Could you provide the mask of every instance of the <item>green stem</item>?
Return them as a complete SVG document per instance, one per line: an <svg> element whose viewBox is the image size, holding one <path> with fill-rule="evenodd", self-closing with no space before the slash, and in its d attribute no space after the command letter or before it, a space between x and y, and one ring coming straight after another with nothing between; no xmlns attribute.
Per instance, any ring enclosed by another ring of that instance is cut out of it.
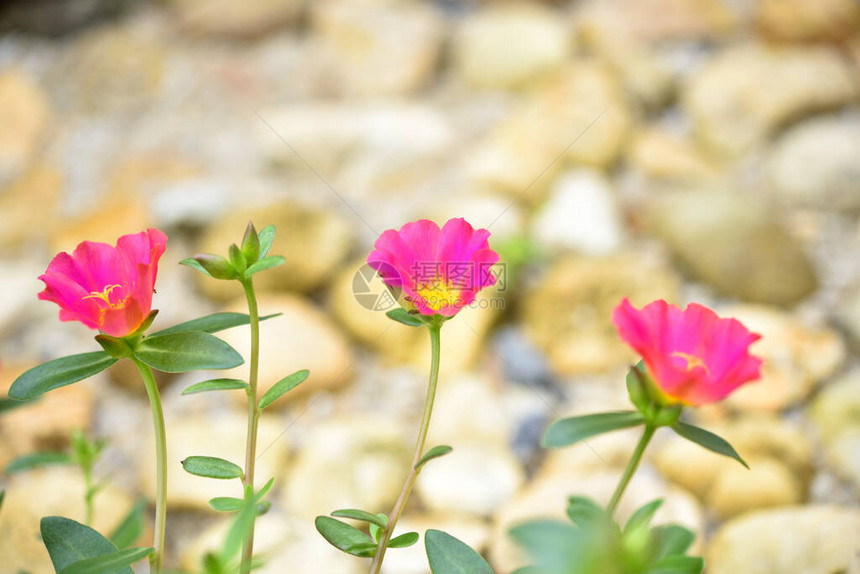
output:
<svg viewBox="0 0 860 574"><path fill-rule="evenodd" d="M656 429L653 425L646 424L644 431L613 495L607 508L607 513L612 517L622 496L629 482L639 465L644 452L652 437Z"/></svg>
<svg viewBox="0 0 860 574"><path fill-rule="evenodd" d="M154 535L154 553L150 555L151 571L155 574L159 573L163 570L166 515L167 458L166 445L166 432L162 406L158 389L153 373L150 367L136 359L133 359L141 374L148 396L152 412L155 440L157 464L157 477Z"/></svg>
<svg viewBox="0 0 860 574"><path fill-rule="evenodd" d="M248 403L248 421L244 476L243 485L250 485L253 489L256 454L257 434L260 411L258 407L257 390L259 359L259 319L258 308L252 279L248 278L242 281L249 310L251 337L250 371L247 391ZM248 574L251 570L251 566L253 555L254 529L254 521L252 521L244 543L240 570L241 574Z"/></svg>
<svg viewBox="0 0 860 574"><path fill-rule="evenodd" d="M426 399L423 414L410 471L402 490L389 517L387 527L382 531L370 569L370 574L379 574L387 547L395 528L396 524L404 509L419 473L420 469L415 468L423 455L435 398L439 370L441 350L440 339L441 323L436 321L428 325L431 343L431 366Z"/></svg>

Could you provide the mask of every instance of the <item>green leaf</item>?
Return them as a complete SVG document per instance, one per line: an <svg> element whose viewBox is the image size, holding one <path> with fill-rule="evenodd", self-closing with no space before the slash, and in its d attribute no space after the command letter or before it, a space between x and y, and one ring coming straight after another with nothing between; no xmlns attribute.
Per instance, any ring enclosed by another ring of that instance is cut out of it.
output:
<svg viewBox="0 0 860 574"><path fill-rule="evenodd" d="M9 398L0 398L0 415L6 412L25 405L36 402L36 399L24 400L17 400Z"/></svg>
<svg viewBox="0 0 860 574"><path fill-rule="evenodd" d="M487 562L474 550L458 539L442 531L430 529L425 534L425 547L431 570L433 574L495 574Z"/></svg>
<svg viewBox="0 0 860 574"><path fill-rule="evenodd" d="M230 263L235 270L241 274L246 270L248 263L239 247L235 244L231 244L228 250L228 254Z"/></svg>
<svg viewBox="0 0 860 574"><path fill-rule="evenodd" d="M388 548L405 548L414 545L419 539L419 534L416 532L408 532L391 539L388 544Z"/></svg>
<svg viewBox="0 0 860 574"><path fill-rule="evenodd" d="M4 501L5 495L5 490L0 490L0 509L2 509L3 499Z"/></svg>
<svg viewBox="0 0 860 574"><path fill-rule="evenodd" d="M369 526L369 533L373 540L378 543L383 529L376 524L372 523ZM376 516L382 520L386 525L388 521L388 516L382 513L377 513Z"/></svg>
<svg viewBox="0 0 860 574"><path fill-rule="evenodd" d="M194 257L181 260L179 264L195 269L215 279L225 280L236 279L238 275L229 262L224 258L220 256L208 253L195 255Z"/></svg>
<svg viewBox="0 0 860 574"><path fill-rule="evenodd" d="M623 533L626 534L636 529L643 527L647 527L656 512L663 503L663 499L657 499L637 509L628 520L624 527Z"/></svg>
<svg viewBox="0 0 860 574"><path fill-rule="evenodd" d="M248 314L227 312L220 312L178 324L151 334L148 336L151 337L189 331L202 331L206 333L213 333L230 328L250 324L250 317ZM282 315L280 313L260 317L259 321L262 321Z"/></svg>
<svg viewBox="0 0 860 574"><path fill-rule="evenodd" d="M542 439L542 446L546 448L556 448L568 446L596 435L639 425L645 422L644 416L637 411L619 411L593 414L557 420L549 426Z"/></svg>
<svg viewBox="0 0 860 574"><path fill-rule="evenodd" d="M249 277L255 274L281 265L285 263L286 259L281 256L269 256L261 259L247 268L244 274L245 277Z"/></svg>
<svg viewBox="0 0 860 574"><path fill-rule="evenodd" d="M695 538L695 534L691 531L678 525L671 524L657 526L651 530L651 545L654 550L655 559L661 559L673 555L683 555L689 548L692 544Z"/></svg>
<svg viewBox="0 0 860 574"><path fill-rule="evenodd" d="M387 312L386 314L390 319L411 327L418 327L426 325L422 320L411 314L401 307Z"/></svg>
<svg viewBox="0 0 860 574"><path fill-rule="evenodd" d="M87 353L63 357L49 361L27 371L17 378L10 388L8 394L11 399L24 400L31 399L51 390L86 379L106 369L117 362L103 351L96 351Z"/></svg>
<svg viewBox="0 0 860 574"><path fill-rule="evenodd" d="M270 501L264 501L256 504L256 515L261 516L267 513L270 509L272 505Z"/></svg>
<svg viewBox="0 0 860 574"><path fill-rule="evenodd" d="M372 557L375 553L377 545L373 543L367 542L361 542L363 543L356 544L347 548L344 552L360 557Z"/></svg>
<svg viewBox="0 0 860 574"><path fill-rule="evenodd" d="M300 370L284 378L275 384L263 395L259 401L259 410L264 409L281 396L296 387L308 378L309 374L309 370Z"/></svg>
<svg viewBox="0 0 860 574"><path fill-rule="evenodd" d="M58 574L103 574L107 572L113 572L130 565L144 558L154 552L154 548L133 548L117 551L111 554L103 555L85 559L75 562L58 571Z"/></svg>
<svg viewBox="0 0 860 574"><path fill-rule="evenodd" d="M372 539L368 535L354 527L343 522L327 516L318 516L315 520L315 525L319 533L333 546L345 552L358 556L365 556L367 555L350 549L363 545L371 544L375 547Z"/></svg>
<svg viewBox="0 0 860 574"><path fill-rule="evenodd" d="M232 512L240 510L244 507L244 500L239 498L229 497L218 497L210 499L209 504L212 509L221 512Z"/></svg>
<svg viewBox="0 0 860 574"><path fill-rule="evenodd" d="M5 470L5 474L9 475L31 469L45 466L61 464L66 465L75 463L68 454L59 452L40 452L32 454L20 456L8 464Z"/></svg>
<svg viewBox="0 0 860 574"><path fill-rule="evenodd" d="M680 436L716 453L735 459L745 467L749 469L748 465L728 442L717 435L698 427L677 421L671 428Z"/></svg>
<svg viewBox="0 0 860 574"><path fill-rule="evenodd" d="M227 343L210 334L200 331L188 331L159 335L155 335L145 338L136 349L135 356L141 361L151 367L161 371L174 373L208 369L229 369L240 365L244 362L240 354Z"/></svg>
<svg viewBox="0 0 860 574"><path fill-rule="evenodd" d="M700 574L704 568L704 560L700 557L682 556L674 555L665 558L650 566L645 572L645 574Z"/></svg>
<svg viewBox="0 0 860 574"><path fill-rule="evenodd" d="M212 379L196 383L189 386L182 391L181 395L189 395L203 392L225 390L243 389L248 388L248 384L241 380L228 378L221 378L217 379Z"/></svg>
<svg viewBox="0 0 860 574"><path fill-rule="evenodd" d="M387 527L388 518L383 515L382 519L379 515L370 513L359 509L340 509L331 513L332 516L357 520L375 524L382 528Z"/></svg>
<svg viewBox="0 0 860 574"><path fill-rule="evenodd" d="M256 501L261 500L269 491L273 485L274 482L274 478L270 478L264 486L254 495Z"/></svg>
<svg viewBox="0 0 860 574"><path fill-rule="evenodd" d="M571 524L549 519L531 521L517 525L509 531L511 538L526 550L529 555L550 572L579 572L576 566L581 564L587 539L582 535L591 529L580 529Z"/></svg>
<svg viewBox="0 0 860 574"><path fill-rule="evenodd" d="M128 548L138 540L143 533L144 527L145 510L147 505L146 500L140 499L135 504L120 524L114 530L110 535L110 540L117 548L122 549Z"/></svg>
<svg viewBox="0 0 860 574"><path fill-rule="evenodd" d="M244 503L242 508L236 517L227 534L222 551L221 558L226 561L233 557L240 550L242 544L253 525L256 515L256 507L252 485L245 485L244 490Z"/></svg>
<svg viewBox="0 0 860 574"><path fill-rule="evenodd" d="M73 520L56 516L49 516L41 519L40 528L43 541L47 549L56 572L60 572L69 565L85 559L112 554L117 551L116 547L108 540L94 530ZM134 574L127 565L109 570L101 570L103 574L113 573L126 574Z"/></svg>
<svg viewBox="0 0 860 574"><path fill-rule="evenodd" d="M567 514L573 523L582 528L586 528L599 521L605 519L605 513L604 509L592 500L586 497L576 496L572 496L568 499Z"/></svg>
<svg viewBox="0 0 860 574"><path fill-rule="evenodd" d="M242 470L238 465L220 458L205 456L191 456L182 461L182 465L185 470L191 474L204 477L219 479L226 479L241 478L245 475Z"/></svg>
<svg viewBox="0 0 860 574"><path fill-rule="evenodd" d="M428 462L433 459L441 457L449 453L454 449L450 446L446 445L439 445L428 450L414 466L415 471L421 468Z"/></svg>
<svg viewBox="0 0 860 574"><path fill-rule="evenodd" d="M260 250L260 254L259 256L261 259L266 257L273 243L276 233L276 229L274 225L268 225L259 232Z"/></svg>

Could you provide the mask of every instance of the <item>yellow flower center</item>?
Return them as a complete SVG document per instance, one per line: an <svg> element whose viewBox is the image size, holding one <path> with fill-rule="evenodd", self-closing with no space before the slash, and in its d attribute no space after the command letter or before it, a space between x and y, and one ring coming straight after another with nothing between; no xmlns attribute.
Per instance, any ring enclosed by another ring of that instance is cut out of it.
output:
<svg viewBox="0 0 860 574"><path fill-rule="evenodd" d="M674 351L671 355L680 357L686 360L686 369L688 372L692 370L697 367L702 367L708 375L710 372L708 367L705 363L703 359L694 355L678 351Z"/></svg>
<svg viewBox="0 0 860 574"><path fill-rule="evenodd" d="M441 279L441 277L429 282L419 283L416 287L416 291L422 302L428 307L434 311L438 311L446 306L455 306L460 299L461 295L461 290L455 288L452 284Z"/></svg>
<svg viewBox="0 0 860 574"><path fill-rule="evenodd" d="M83 299L95 299L104 302L109 309L118 310L124 308L126 303L127 298L114 302L111 301L110 296L112 291L122 286L118 284L112 284L104 287L103 291L99 292L97 291L93 291L88 295L84 296Z"/></svg>

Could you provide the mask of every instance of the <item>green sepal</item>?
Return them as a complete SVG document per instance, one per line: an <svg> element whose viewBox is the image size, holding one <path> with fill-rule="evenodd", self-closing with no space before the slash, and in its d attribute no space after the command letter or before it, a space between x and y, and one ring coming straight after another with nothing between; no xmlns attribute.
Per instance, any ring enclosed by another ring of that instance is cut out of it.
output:
<svg viewBox="0 0 860 574"><path fill-rule="evenodd" d="M115 359L131 358L134 353L134 349L128 340L124 338L111 336L103 334L99 334L94 337L96 341L108 355Z"/></svg>
<svg viewBox="0 0 860 574"><path fill-rule="evenodd" d="M680 436L718 454L735 459L748 469L748 465L728 442L719 436L704 429L678 421L670 427Z"/></svg>
<svg viewBox="0 0 860 574"><path fill-rule="evenodd" d="M628 520L623 529L623 534L626 535L636 529L647 527L656 512L663 503L663 499L657 499L644 505L635 511Z"/></svg>
<svg viewBox="0 0 860 574"><path fill-rule="evenodd" d="M108 540L96 531L89 527L70 519L57 516L50 516L40 519L40 529L42 539L47 549L56 572L60 572L67 567L83 560L117 553L117 548ZM110 570L114 574L134 574L128 565Z"/></svg>
<svg viewBox="0 0 860 574"><path fill-rule="evenodd" d="M281 265L285 263L286 259L281 256L272 256L263 258L249 266L244 273L244 277L247 278L255 274Z"/></svg>
<svg viewBox="0 0 860 574"><path fill-rule="evenodd" d="M378 543L384 528L381 527L374 523L370 523L368 528L370 536ZM382 521L386 524L388 523L388 516L383 513L377 513L376 516Z"/></svg>
<svg viewBox="0 0 860 574"><path fill-rule="evenodd" d="M415 470L419 470L428 462L433 459L444 456L450 453L454 449L450 446L446 445L438 445L428 450L413 467Z"/></svg>
<svg viewBox="0 0 860 574"><path fill-rule="evenodd" d="M545 448L556 448L569 446L593 436L613 431L640 425L646 421L643 414L637 411L617 411L573 417L558 420L551 424L542 438L541 445Z"/></svg>
<svg viewBox="0 0 860 574"><path fill-rule="evenodd" d="M373 556L372 551L369 555L363 546L369 544L375 548L376 545L369 535L346 523L327 516L318 516L315 520L315 526L319 533L333 546L347 553L362 557Z"/></svg>
<svg viewBox="0 0 860 574"><path fill-rule="evenodd" d="M697 557L681 555L673 555L665 558L652 565L646 570L644 574L700 574L704 568L704 561L701 557Z"/></svg>
<svg viewBox="0 0 860 574"><path fill-rule="evenodd" d="M128 548L138 540L143 533L144 529L144 522L147 503L145 499L141 499L136 502L123 520L113 531L110 535L110 540L117 548L122 549Z"/></svg>
<svg viewBox="0 0 860 574"><path fill-rule="evenodd" d="M391 539L388 544L388 548L406 548L415 544L419 539L419 534L416 532L409 532L397 536Z"/></svg>
<svg viewBox="0 0 860 574"><path fill-rule="evenodd" d="M103 351L91 352L63 357L46 362L25 372L14 381L8 392L10 398L18 400L28 400L54 389L81 381L103 371L118 361Z"/></svg>
<svg viewBox="0 0 860 574"><path fill-rule="evenodd" d="M371 523L383 528L387 527L388 520L386 516L384 515L373 514L359 509L341 509L332 512L331 516L356 520Z"/></svg>
<svg viewBox="0 0 860 574"><path fill-rule="evenodd" d="M41 452L19 456L8 464L5 469L5 474L9 475L28 470L53 465L70 465L75 463L72 457L65 453L59 452Z"/></svg>
<svg viewBox="0 0 860 574"><path fill-rule="evenodd" d="M672 426L678 421L682 413L683 409L683 405L673 405L659 408L651 420L651 423L655 426L659 427L664 426Z"/></svg>
<svg viewBox="0 0 860 574"><path fill-rule="evenodd" d="M657 560L673 555L683 555L691 546L695 538L695 534L691 531L681 526L673 524L661 525L651 528L651 546L654 552L654 558Z"/></svg>
<svg viewBox="0 0 860 574"><path fill-rule="evenodd" d="M207 333L213 333L230 328L246 325L250 324L250 315L242 313L220 312L184 322L151 334L150 333L149 337L192 331L201 331ZM263 321L280 316L281 312L261 317L258 320Z"/></svg>
<svg viewBox="0 0 860 574"><path fill-rule="evenodd" d="M442 531L430 529L425 532L425 547L431 570L433 574L494 574L493 570L489 565L475 550L456 538Z"/></svg>
<svg viewBox="0 0 860 574"><path fill-rule="evenodd" d="M221 378L202 381L191 385L187 387L182 391L181 396L204 392L224 390L247 389L249 384L241 380L229 378Z"/></svg>
<svg viewBox="0 0 860 574"><path fill-rule="evenodd" d="M260 243L260 252L259 259L262 259L266 257L273 243L276 233L276 229L274 225L268 225L261 230L258 235Z"/></svg>
<svg viewBox="0 0 860 574"><path fill-rule="evenodd" d="M190 456L181 462L184 469L191 474L199 476L217 479L224 479L243 478L244 474L241 467L231 462L217 457L203 456Z"/></svg>
<svg viewBox="0 0 860 574"><path fill-rule="evenodd" d="M122 550L118 550L110 554L103 555L84 559L73 563L58 571L58 574L103 574L117 571L132 564L141 560L154 552L154 548L131 548Z"/></svg>
<svg viewBox="0 0 860 574"><path fill-rule="evenodd" d="M260 398L258 406L260 410L264 409L281 396L296 387L308 378L309 374L309 370L300 370L284 378L276 383Z"/></svg>
<svg viewBox="0 0 860 574"><path fill-rule="evenodd" d="M418 314L411 314L402 308L398 308L386 312L386 316L391 319L402 324L412 327L419 327L427 324Z"/></svg>
<svg viewBox="0 0 860 574"><path fill-rule="evenodd" d="M629 398L639 412L646 413L651 402L645 378L647 375L645 370L644 361L640 361L638 364L630 368L626 377L626 385Z"/></svg>
<svg viewBox="0 0 860 574"><path fill-rule="evenodd" d="M247 268L248 263L239 247L235 244L231 244L228 250L229 261L235 271L240 275L244 273Z"/></svg>
<svg viewBox="0 0 860 574"><path fill-rule="evenodd" d="M219 255L211 254L197 254L195 256L181 260L179 264L195 269L213 278L221 280L229 280L238 278L238 274L229 261Z"/></svg>
<svg viewBox="0 0 860 574"><path fill-rule="evenodd" d="M249 221L243 237L241 248L242 253L246 261L253 264L253 263L257 262L260 256L260 242L258 234L252 222Z"/></svg>
<svg viewBox="0 0 860 574"><path fill-rule="evenodd" d="M152 368L165 372L177 373L197 370L220 369L229 369L243 364L244 360L240 354L228 344L215 336L201 331L185 331L146 337L136 348L134 357Z"/></svg>

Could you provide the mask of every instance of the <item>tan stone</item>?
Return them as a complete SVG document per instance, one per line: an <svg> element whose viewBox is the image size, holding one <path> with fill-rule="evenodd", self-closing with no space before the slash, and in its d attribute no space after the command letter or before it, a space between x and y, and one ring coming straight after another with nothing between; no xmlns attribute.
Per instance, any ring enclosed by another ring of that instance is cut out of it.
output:
<svg viewBox="0 0 860 574"><path fill-rule="evenodd" d="M738 465L728 466L721 471L718 479L709 491L706 503L722 519L728 518L759 509L777 506L785 506L802 503L805 497L805 489L800 479L792 474L786 466L776 459L758 458L751 461L750 470Z"/></svg>
<svg viewBox="0 0 860 574"><path fill-rule="evenodd" d="M287 295L263 295L258 297L258 304L261 315L280 313L283 315L260 322L260 358L258 384L258 394L262 394L283 378L297 371L305 369L311 371L308 379L274 403L274 407L341 387L352 379L353 352L346 339L323 313L302 297ZM219 336L247 359L250 355L250 329L246 325L221 332ZM221 371L219 376L237 378L248 381L249 367L247 363L232 370ZM248 313L244 298L227 307L227 311ZM234 393L237 400L244 401L244 393Z"/></svg>
<svg viewBox="0 0 860 574"><path fill-rule="evenodd" d="M683 106L695 124L697 135L701 141L716 151L730 155L739 155L763 143L772 132L785 122L810 113L841 106L857 100L860 90L857 73L835 50L827 47L772 47L754 43L729 48L707 62L686 87L683 96ZM815 82L807 81L814 76Z"/></svg>
<svg viewBox="0 0 860 574"><path fill-rule="evenodd" d="M236 0L221 1L216 5L204 0L170 0L169 5L174 12L189 35L211 35L244 38L253 38L284 27L295 21L303 10L306 0L259 0L250 3Z"/></svg>
<svg viewBox="0 0 860 574"><path fill-rule="evenodd" d="M145 230L150 224L145 202L136 197L118 198L106 200L106 201L82 216L64 221L62 225L55 229L51 239L52 250L56 252L65 251L71 253L79 243L85 240L97 242L102 242L114 245L120 236Z"/></svg>
<svg viewBox="0 0 860 574"><path fill-rule="evenodd" d="M694 143L668 133L658 128L649 128L636 134L629 149L629 155L631 163L649 177L668 180L693 181L713 178L720 173L715 162L696 147Z"/></svg>
<svg viewBox="0 0 860 574"><path fill-rule="evenodd" d="M755 11L758 25L764 35L775 39L793 41L824 40L838 41L854 33L860 31L860 6L852 0L817 0L813 2L802 0L757 0Z"/></svg>
<svg viewBox="0 0 860 574"><path fill-rule="evenodd" d="M0 134L0 178L19 171L37 151L48 126L51 114L48 98L39 85L23 73L14 68L0 73L0 125L4 126Z"/></svg>
<svg viewBox="0 0 860 574"><path fill-rule="evenodd" d="M39 164L32 167L11 182L0 193L0 246L5 247L19 248L32 241L44 241L50 230L58 224L58 202L63 183L62 175L55 167L44 164Z"/></svg>
<svg viewBox="0 0 860 574"><path fill-rule="evenodd" d="M80 470L74 467L50 467L17 475L7 486L0 517L0 554L3 558L0 572L11 574L24 571L36 573L46 573L54 571L47 551L40 538L40 520L45 516L61 516L84 523L86 515L84 496L85 486ZM100 532L109 534L121 521L133 505L131 498L110 484L98 491L94 499L94 528Z"/></svg>

